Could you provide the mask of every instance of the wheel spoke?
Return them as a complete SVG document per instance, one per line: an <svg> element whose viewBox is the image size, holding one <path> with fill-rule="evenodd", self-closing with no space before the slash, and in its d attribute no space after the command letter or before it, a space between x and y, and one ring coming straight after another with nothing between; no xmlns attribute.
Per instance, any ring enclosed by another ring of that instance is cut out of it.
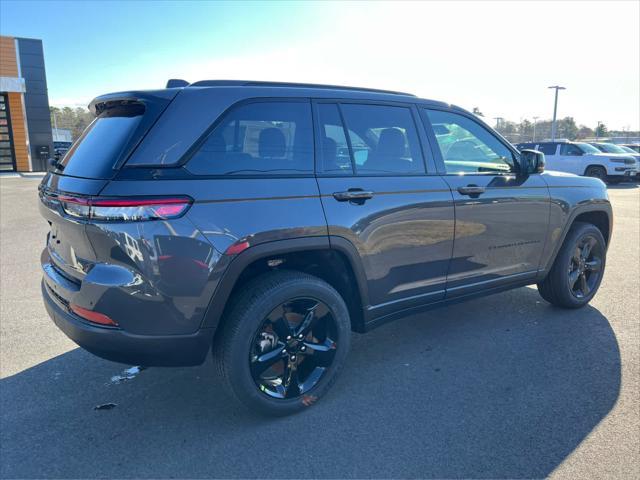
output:
<svg viewBox="0 0 640 480"><path fill-rule="evenodd" d="M601 270L602 266L602 262L599 258L594 258L593 260L586 262L585 261L585 265L586 269L592 272L597 272Z"/></svg>
<svg viewBox="0 0 640 480"><path fill-rule="evenodd" d="M333 359L336 349L336 343L328 337L323 343L303 342L307 349L305 353L308 356L312 356L319 365L329 365Z"/></svg>
<svg viewBox="0 0 640 480"><path fill-rule="evenodd" d="M300 325L296 330L295 335L306 335L312 326L316 319L315 312L320 303L316 303L310 308L309 308L303 320Z"/></svg>
<svg viewBox="0 0 640 480"><path fill-rule="evenodd" d="M284 398L290 398L295 397L299 395L301 390L300 387L298 371L297 366L287 362L283 378Z"/></svg>
<svg viewBox="0 0 640 480"><path fill-rule="evenodd" d="M324 373L326 369L325 367L315 367L314 369L308 376L304 382L300 384L300 393L304 393L312 388L320 379Z"/></svg>
<svg viewBox="0 0 640 480"><path fill-rule="evenodd" d="M273 329L280 339L283 341L288 337L293 335L293 332L288 322L284 317L279 317L276 321L272 323Z"/></svg>
<svg viewBox="0 0 640 480"><path fill-rule="evenodd" d="M279 361L283 360L286 356L283 354L284 346L280 345L274 349L257 357L251 364L252 371L254 376L259 376L265 371L273 365Z"/></svg>
<svg viewBox="0 0 640 480"><path fill-rule="evenodd" d="M580 271L576 269L577 270L575 270L569 274L569 284L571 289L574 289L577 282L580 277Z"/></svg>
<svg viewBox="0 0 640 480"><path fill-rule="evenodd" d="M586 296L588 295L590 291L586 277L584 273L580 275L581 290L583 295Z"/></svg>
<svg viewBox="0 0 640 480"><path fill-rule="evenodd" d="M573 254L572 259L573 260L575 264L578 264L580 262L581 256L581 251L580 247L576 246L576 247Z"/></svg>
<svg viewBox="0 0 640 480"><path fill-rule="evenodd" d="M582 260L586 261L589 257L592 249L595 242L592 238L588 238L586 242L583 246L582 248L581 255Z"/></svg>

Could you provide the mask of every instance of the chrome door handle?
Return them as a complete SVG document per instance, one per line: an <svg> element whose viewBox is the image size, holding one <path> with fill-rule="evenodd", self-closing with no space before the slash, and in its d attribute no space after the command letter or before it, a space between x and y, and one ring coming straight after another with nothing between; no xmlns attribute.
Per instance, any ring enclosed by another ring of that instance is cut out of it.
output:
<svg viewBox="0 0 640 480"><path fill-rule="evenodd" d="M467 186L462 186L457 188L458 192L463 195L467 195L473 198L477 197L482 194L486 191L484 187L479 186L475 185L469 185Z"/></svg>
<svg viewBox="0 0 640 480"><path fill-rule="evenodd" d="M338 201L358 201L363 202L370 199L374 196L374 192L370 191L366 191L361 189L350 189L347 191L337 192L333 193L333 197Z"/></svg>

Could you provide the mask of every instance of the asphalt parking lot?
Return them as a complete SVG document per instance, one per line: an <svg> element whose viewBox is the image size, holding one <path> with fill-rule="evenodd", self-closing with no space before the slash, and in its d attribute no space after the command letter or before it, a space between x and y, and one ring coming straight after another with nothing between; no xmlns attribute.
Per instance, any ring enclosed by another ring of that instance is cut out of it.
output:
<svg viewBox="0 0 640 480"><path fill-rule="evenodd" d="M0 325L0 473L3 478L166 478L239 477L282 478L406 477L439 478L537 478L551 475L566 478L640 478L640 188L628 184L610 189L616 219L605 279L591 306L578 311L554 310L539 297L535 288L524 288L410 317L382 327L366 335L355 335L347 367L331 392L312 409L297 416L278 419L259 418L230 402L221 392L210 361L198 368L148 368L126 382L111 380L128 367L102 360L77 348L49 321L40 298L39 256L48 228L37 212L36 178L1 178L0 187L1 320ZM97 405L115 403L113 409L93 410Z"/></svg>

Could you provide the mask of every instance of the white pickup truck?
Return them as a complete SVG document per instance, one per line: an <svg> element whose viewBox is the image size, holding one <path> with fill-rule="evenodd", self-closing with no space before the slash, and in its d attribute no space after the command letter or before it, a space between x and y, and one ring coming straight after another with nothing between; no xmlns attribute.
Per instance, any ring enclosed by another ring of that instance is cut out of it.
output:
<svg viewBox="0 0 640 480"><path fill-rule="evenodd" d="M626 179L635 178L638 173L637 163L634 157L630 155L604 153L588 143L576 142L557 142L522 143L517 145L518 150L531 149L538 150L545 154L546 169L599 178L608 183L618 183Z"/></svg>

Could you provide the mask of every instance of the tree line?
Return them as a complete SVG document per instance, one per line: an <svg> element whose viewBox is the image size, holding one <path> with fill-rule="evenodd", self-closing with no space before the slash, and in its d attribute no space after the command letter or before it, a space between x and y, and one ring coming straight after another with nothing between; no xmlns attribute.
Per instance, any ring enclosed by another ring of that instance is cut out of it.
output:
<svg viewBox="0 0 640 480"><path fill-rule="evenodd" d="M551 139L552 119L532 121L528 119L524 119L518 122L497 118L495 123L491 124L491 120L487 119L476 106L472 112L482 118L512 143L526 142L536 140ZM582 124L578 125L573 117L568 116L557 120L557 124L556 139L562 139L575 140L577 141L585 139L604 138L615 136L639 136L640 132L609 130L605 124L600 122L595 129Z"/></svg>
<svg viewBox="0 0 640 480"><path fill-rule="evenodd" d="M75 108L65 107L50 107L51 123L52 127L60 129L66 129L71 131L73 141L80 137L85 128L89 125L94 118L94 116L87 108L79 107Z"/></svg>

